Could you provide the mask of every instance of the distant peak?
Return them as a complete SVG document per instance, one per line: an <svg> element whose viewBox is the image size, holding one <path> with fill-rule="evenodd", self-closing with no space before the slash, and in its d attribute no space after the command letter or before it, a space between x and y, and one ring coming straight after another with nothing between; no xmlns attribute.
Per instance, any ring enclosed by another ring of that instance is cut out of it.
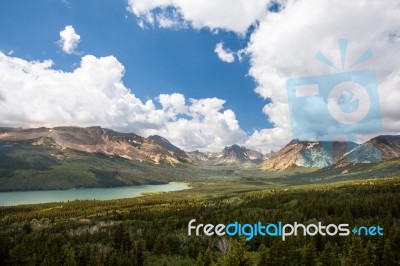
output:
<svg viewBox="0 0 400 266"><path fill-rule="evenodd" d="M246 148L242 146L239 146L238 144L234 144L230 146L227 146L223 149L226 150L239 150L243 149L245 150Z"/></svg>
<svg viewBox="0 0 400 266"><path fill-rule="evenodd" d="M381 135L377 136L371 139L372 140L400 140L400 135Z"/></svg>
<svg viewBox="0 0 400 266"><path fill-rule="evenodd" d="M152 135L148 137L149 139L157 141L161 141L165 142L170 143L167 139L161 136L157 135Z"/></svg>

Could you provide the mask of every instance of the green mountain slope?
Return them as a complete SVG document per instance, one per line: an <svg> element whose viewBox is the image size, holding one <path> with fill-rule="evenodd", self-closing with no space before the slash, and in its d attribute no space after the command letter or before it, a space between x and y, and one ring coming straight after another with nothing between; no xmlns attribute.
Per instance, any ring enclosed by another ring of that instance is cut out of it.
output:
<svg viewBox="0 0 400 266"><path fill-rule="evenodd" d="M66 189L81 187L106 187L121 186L143 184L155 184L166 183L173 180L180 180L185 179L184 175L186 166L173 166L125 159L120 157L110 156L98 153L87 153L76 151L69 149L59 149L41 145L39 146L32 145L32 141L21 141L19 142L0 142L0 191L19 190Z"/></svg>

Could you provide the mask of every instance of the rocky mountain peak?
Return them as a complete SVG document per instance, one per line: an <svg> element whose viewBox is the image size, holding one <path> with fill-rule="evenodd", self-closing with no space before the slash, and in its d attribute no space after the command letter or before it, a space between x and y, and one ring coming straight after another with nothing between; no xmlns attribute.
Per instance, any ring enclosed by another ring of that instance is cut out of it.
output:
<svg viewBox="0 0 400 266"><path fill-rule="evenodd" d="M261 167L264 169L275 170L283 170L295 166L315 168L323 168L332 166L336 163L347 153L359 145L353 142L327 141L309 141L294 139L287 144L287 145L264 161Z"/></svg>
<svg viewBox="0 0 400 266"><path fill-rule="evenodd" d="M381 135L371 139L368 141L357 147L344 156L336 165L336 167L343 167L350 164L369 163L378 163L384 161L389 160L400 157L400 135Z"/></svg>
<svg viewBox="0 0 400 266"><path fill-rule="evenodd" d="M263 154L259 152L254 150L248 149L246 147L237 145L238 144L234 144L226 147L220 152L203 152L196 150L188 153L188 154L197 160L207 162L222 164L245 163L260 163L264 158Z"/></svg>
<svg viewBox="0 0 400 266"><path fill-rule="evenodd" d="M246 147L237 145L238 144L234 144L234 145L226 147L222 150L221 154L219 157L219 161L225 163L231 163L235 162L242 163L258 163L262 161L264 156L260 153L254 150L248 149Z"/></svg>
<svg viewBox="0 0 400 266"><path fill-rule="evenodd" d="M155 163L177 164L183 162L191 162L190 157L183 151L169 142L169 141L159 136L153 136L153 138L145 138L133 133L122 133L109 129L98 127L62 127L29 129L19 130L20 129L7 130L0 132L0 141L30 141L36 145L48 145L49 141L43 141L43 139L51 140L54 146L63 149L70 149L90 153L99 153L111 156L117 156L132 160L145 161Z"/></svg>

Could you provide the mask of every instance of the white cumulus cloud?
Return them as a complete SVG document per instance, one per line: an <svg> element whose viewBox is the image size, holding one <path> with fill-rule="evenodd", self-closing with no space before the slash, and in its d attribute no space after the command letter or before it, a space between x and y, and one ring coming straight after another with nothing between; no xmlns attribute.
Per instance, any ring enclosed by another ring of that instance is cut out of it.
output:
<svg viewBox="0 0 400 266"><path fill-rule="evenodd" d="M75 49L77 48L81 38L75 31L75 30L72 25L68 25L59 33L60 37L60 38L58 42L63 51L68 54L76 53Z"/></svg>
<svg viewBox="0 0 400 266"><path fill-rule="evenodd" d="M220 59L225 62L230 63L234 62L235 59L234 56L233 52L232 52L228 50L224 49L223 44L221 41L219 44L218 42L214 50L215 52L219 58Z"/></svg>
<svg viewBox="0 0 400 266"><path fill-rule="evenodd" d="M180 147L188 150L195 149L220 149L227 145L245 140L246 135L240 128L234 112L223 107L225 101L217 98L197 99L186 99L184 95L176 93L170 94L161 94L155 99L162 107L156 108L154 100L143 102L132 93L124 84L122 80L125 71L123 66L114 56L98 57L87 55L82 58L79 66L71 72L65 72L53 69L53 64L51 60L41 61L28 61L17 57L13 57L0 52L0 112L2 116L0 126L16 127L65 126L90 126L97 125L125 132L133 132L146 136L153 134L162 135Z"/></svg>
<svg viewBox="0 0 400 266"><path fill-rule="evenodd" d="M250 25L254 24L257 20L265 15L270 0L204 0L200 1L184 0L128 0L128 10L138 17L140 25L143 25L143 22L162 27L174 27L188 23L194 28L199 29L204 27L213 30L218 29L222 29L236 32L240 34L244 34ZM165 23L164 18L168 18L168 23Z"/></svg>
<svg viewBox="0 0 400 266"><path fill-rule="evenodd" d="M400 36L400 5L398 1L355 1L337 0L332 2L316 0L306 1L288 1L282 11L278 13L270 13L260 20L259 25L252 34L246 51L250 58L251 66L249 72L257 83L256 93L265 98L269 98L271 102L263 110L270 120L275 126L276 130L262 130L251 136L248 142L257 141L262 138L270 142L271 136L283 145L291 138L289 106L286 90L286 80L292 78L330 74L349 71L350 66L365 50L370 49L374 56L350 70L375 69L377 74L379 98L383 124L383 130L375 134L389 133L395 134L400 132L400 116L396 109L400 100L400 64L400 42L398 36ZM327 126L321 118L315 115L315 119L307 121L301 125L304 131L319 133L326 133ZM343 38L348 39L348 48L344 68L342 71L338 40ZM334 69L314 59L318 51L323 52L340 69ZM310 102L310 106L304 106L304 110L310 109L314 114L320 114L320 108L326 108L326 103L316 101ZM275 135L278 128L285 137ZM363 140L363 132L352 132L359 135Z"/></svg>
<svg viewBox="0 0 400 266"><path fill-rule="evenodd" d="M183 106L179 103L177 105L181 112L176 109L173 104L169 105L175 110L172 115L173 119L169 119L162 128L144 130L144 135L149 135L158 134L167 137L172 143L176 143L189 150L200 149L210 151L219 151L224 147L236 143L240 143L246 140L246 133L240 128L233 110L223 110L223 106L226 101L216 98L207 98L205 99L189 99L189 104ZM169 97L170 101L174 99Z"/></svg>

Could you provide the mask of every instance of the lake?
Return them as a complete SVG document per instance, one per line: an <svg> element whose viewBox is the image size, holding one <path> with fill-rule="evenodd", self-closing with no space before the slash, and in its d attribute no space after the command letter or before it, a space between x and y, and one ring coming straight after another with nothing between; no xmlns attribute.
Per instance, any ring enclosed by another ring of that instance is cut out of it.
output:
<svg viewBox="0 0 400 266"><path fill-rule="evenodd" d="M164 192L184 190L189 188L188 184L172 182L171 183L158 185L143 185L109 188L83 188L67 190L57 190L33 191L0 192L0 205L5 206L13 206L23 204L48 203L49 202L63 202L77 200L106 200L137 197L144 193Z"/></svg>

